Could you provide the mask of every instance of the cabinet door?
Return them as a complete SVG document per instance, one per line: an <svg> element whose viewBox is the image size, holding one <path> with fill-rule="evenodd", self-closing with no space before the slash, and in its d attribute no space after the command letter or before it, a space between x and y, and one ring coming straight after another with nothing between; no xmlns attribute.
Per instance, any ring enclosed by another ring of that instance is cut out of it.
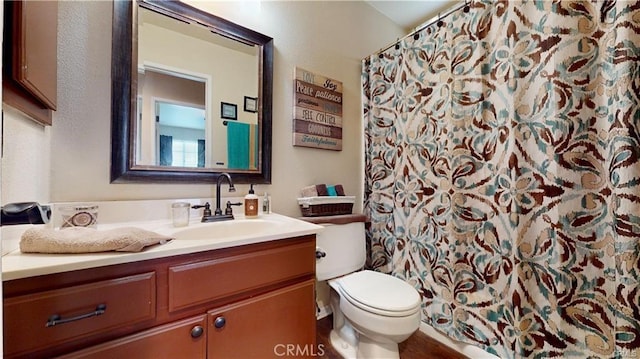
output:
<svg viewBox="0 0 640 359"><path fill-rule="evenodd" d="M281 358L287 351L294 357L301 358L318 356L315 339L316 335L315 330L316 326L314 292L315 280L310 280L305 282L287 287L217 309L208 312L208 358Z"/></svg>
<svg viewBox="0 0 640 359"><path fill-rule="evenodd" d="M189 358L190 359L205 358L206 352L206 315L180 321L149 330L120 339L108 342L67 355L59 358L114 359L112 358L161 359Z"/></svg>
<svg viewBox="0 0 640 359"><path fill-rule="evenodd" d="M3 49L2 98L3 102L17 109L43 125L52 125L52 110L56 110L57 102L57 27L58 1L22 1L4 1L4 18Z"/></svg>
<svg viewBox="0 0 640 359"><path fill-rule="evenodd" d="M57 1L19 1L15 3L14 36L15 41L14 54L14 77L19 83L48 108L56 110L57 101Z"/></svg>

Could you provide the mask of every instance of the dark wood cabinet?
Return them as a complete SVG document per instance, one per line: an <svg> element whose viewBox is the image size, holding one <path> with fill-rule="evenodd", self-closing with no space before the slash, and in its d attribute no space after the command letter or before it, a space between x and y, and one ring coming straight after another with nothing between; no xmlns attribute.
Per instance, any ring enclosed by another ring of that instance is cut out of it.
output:
<svg viewBox="0 0 640 359"><path fill-rule="evenodd" d="M278 357L277 352L294 344L305 355L312 352L315 345L315 234L299 237L151 260L46 275L3 282L4 310L4 358L48 358L61 356L67 358L233 358L257 358ZM59 321L54 325L46 325L57 317ZM100 305L105 307L103 312L97 314Z"/></svg>
<svg viewBox="0 0 640 359"><path fill-rule="evenodd" d="M52 112L57 108L57 27L58 1L4 1L3 67L3 102L19 110L41 124L48 125L52 124Z"/></svg>

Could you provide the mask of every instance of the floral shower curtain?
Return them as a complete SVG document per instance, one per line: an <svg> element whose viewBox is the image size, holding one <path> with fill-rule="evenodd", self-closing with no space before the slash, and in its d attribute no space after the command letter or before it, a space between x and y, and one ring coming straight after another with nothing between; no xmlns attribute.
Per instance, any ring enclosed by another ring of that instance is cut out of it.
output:
<svg viewBox="0 0 640 359"><path fill-rule="evenodd" d="M503 358L640 358L640 27L640 1L473 1L468 12L458 11L393 47L363 61L363 94L365 125L365 210L373 223L368 231L369 266L405 279L422 294L424 322L455 339L476 345Z"/></svg>

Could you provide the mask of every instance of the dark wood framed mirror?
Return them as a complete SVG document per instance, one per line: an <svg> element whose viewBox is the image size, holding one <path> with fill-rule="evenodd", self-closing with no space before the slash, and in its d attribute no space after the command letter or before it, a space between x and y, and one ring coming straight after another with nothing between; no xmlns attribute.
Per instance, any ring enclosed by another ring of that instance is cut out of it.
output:
<svg viewBox="0 0 640 359"><path fill-rule="evenodd" d="M178 1L139 0L139 1L113 1L112 77L111 183L137 182L148 183L212 183L222 171L230 173L236 183L271 183L271 153L273 62L273 39L269 37ZM243 111L244 97L256 98L256 111ZM225 45L224 53L197 53L198 49L212 50ZM221 103L232 103L240 106L226 107L234 113L221 113ZM178 107L190 111L171 116L172 110ZM224 67L221 61L231 62L234 73ZM191 88L198 89L192 97L185 97ZM173 38L175 43L181 43L179 48L171 48ZM174 98L166 93L185 95ZM197 113L192 121L188 113ZM162 33L149 38L154 31ZM248 63L245 69L238 64ZM198 65L188 69L190 63Z"/></svg>

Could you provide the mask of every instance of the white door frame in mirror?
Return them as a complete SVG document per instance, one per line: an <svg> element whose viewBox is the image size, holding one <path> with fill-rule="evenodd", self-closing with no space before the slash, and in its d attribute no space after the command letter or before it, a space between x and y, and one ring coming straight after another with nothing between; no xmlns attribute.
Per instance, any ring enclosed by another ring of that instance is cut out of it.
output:
<svg viewBox="0 0 640 359"><path fill-rule="evenodd" d="M212 78L210 74L199 73L194 71L152 62L146 61L138 65L138 73L144 73L148 71L154 72L170 76L204 83L205 87L205 145L206 150L205 155L206 167L213 167L213 142L211 105L212 89ZM151 125L147 126L143 125L135 130L139 133L136 137L140 143L135 144L135 150L138 155L136 158L135 166L142 166L157 165L156 156L157 152L156 145L156 126ZM151 104L155 103L156 98L165 102L180 103L179 101L165 98L161 99L153 97L149 99ZM187 103L182 103L189 106L193 106L195 104ZM150 118L155 118L156 114L154 112ZM137 109L139 116L141 111Z"/></svg>

